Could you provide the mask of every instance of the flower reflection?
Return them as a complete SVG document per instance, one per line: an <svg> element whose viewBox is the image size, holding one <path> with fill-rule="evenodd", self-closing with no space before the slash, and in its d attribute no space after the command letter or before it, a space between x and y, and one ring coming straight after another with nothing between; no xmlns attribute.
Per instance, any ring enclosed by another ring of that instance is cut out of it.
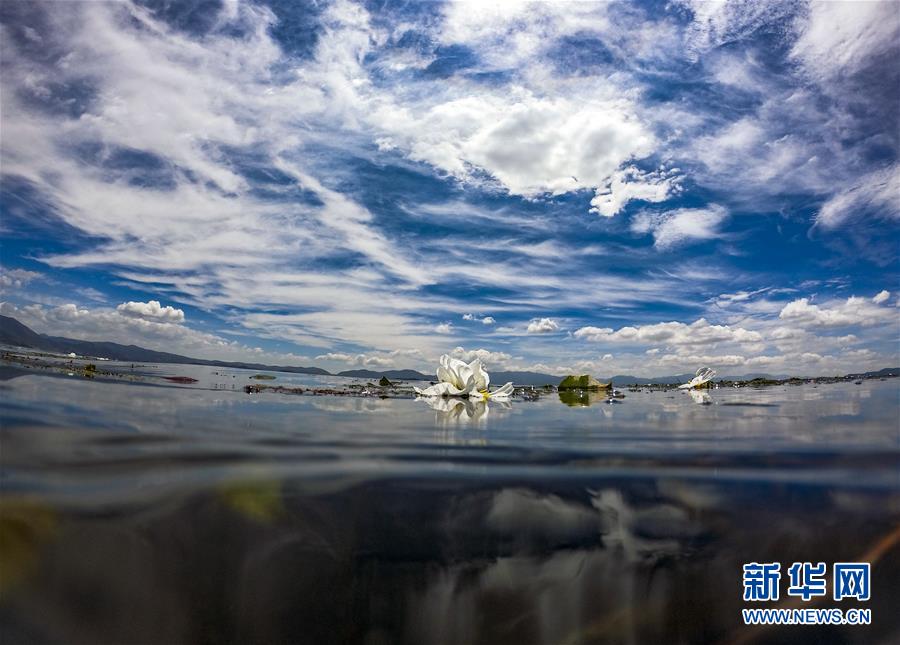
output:
<svg viewBox="0 0 900 645"><path fill-rule="evenodd" d="M687 392L695 404L710 405L713 403L713 399L708 392L694 389L687 390Z"/></svg>
<svg viewBox="0 0 900 645"><path fill-rule="evenodd" d="M489 402L483 399L479 400L455 398L421 397L417 399L423 401L436 411L436 419L443 423L453 422L460 423L479 423L485 421L491 407L503 409L508 409L512 407L508 401L500 400L493 400Z"/></svg>

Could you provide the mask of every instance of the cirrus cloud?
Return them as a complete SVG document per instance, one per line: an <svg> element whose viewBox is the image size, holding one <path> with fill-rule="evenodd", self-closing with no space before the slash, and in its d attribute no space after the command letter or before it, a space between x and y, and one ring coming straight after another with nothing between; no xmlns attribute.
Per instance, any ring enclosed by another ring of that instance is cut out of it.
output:
<svg viewBox="0 0 900 645"><path fill-rule="evenodd" d="M727 210L720 205L712 204L702 208L685 208L659 213L644 212L637 215L632 221L631 230L636 233L652 233L654 240L654 246L661 250L667 250L694 242L714 239L721 236L718 229L720 225L728 216Z"/></svg>

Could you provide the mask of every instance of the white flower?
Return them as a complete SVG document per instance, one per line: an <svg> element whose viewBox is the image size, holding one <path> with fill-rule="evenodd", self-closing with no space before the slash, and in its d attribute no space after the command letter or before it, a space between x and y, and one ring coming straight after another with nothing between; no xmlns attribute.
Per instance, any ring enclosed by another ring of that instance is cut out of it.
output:
<svg viewBox="0 0 900 645"><path fill-rule="evenodd" d="M716 371L708 367L706 368L699 368L696 372L696 376L688 383L680 385L678 389L687 389L699 387L703 385L715 377Z"/></svg>
<svg viewBox="0 0 900 645"><path fill-rule="evenodd" d="M438 383L422 390L413 388L419 396L435 397L452 396L456 397L489 398L502 398L509 397L513 392L513 385L510 381L494 392L489 391L489 376L478 357L469 364L445 354L440 359L437 371Z"/></svg>

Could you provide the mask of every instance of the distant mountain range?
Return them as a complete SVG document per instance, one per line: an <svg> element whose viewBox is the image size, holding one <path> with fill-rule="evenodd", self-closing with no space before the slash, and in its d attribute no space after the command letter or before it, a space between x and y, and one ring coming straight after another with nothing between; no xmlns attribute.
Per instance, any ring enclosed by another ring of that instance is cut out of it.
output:
<svg viewBox="0 0 900 645"><path fill-rule="evenodd" d="M274 366L256 363L219 361L193 358L176 354L151 350L134 345L125 345L109 342L88 341L38 334L14 318L0 315L0 343L58 353L62 354L75 353L81 356L101 357L121 361L161 363L176 363L252 369L323 375L331 375L329 371L316 367Z"/></svg>
<svg viewBox="0 0 900 645"><path fill-rule="evenodd" d="M111 342L87 341L39 334L14 318L0 315L0 343L63 354L74 353L80 356L101 357L119 361L161 363L176 363L250 369L255 370L335 376L376 380L384 376L391 380L417 380L432 381L436 376L409 369L376 371L365 369L347 370L333 374L319 367L277 366L255 363L198 359L176 354L151 350L134 345L124 345ZM527 371L490 371L491 383L500 384L510 381L518 385L528 386L557 385L563 376ZM616 385L637 384L641 385L685 383L694 377L693 373L651 378L646 378L629 375L618 375L607 378L597 378L603 382L611 381ZM788 375L773 375L762 373L752 373L739 376L720 376L721 380L748 381L756 378L777 379L787 379ZM855 377L879 377L900 372L900 368L887 368L877 372L849 375Z"/></svg>
<svg viewBox="0 0 900 645"><path fill-rule="evenodd" d="M512 382L518 385L530 386L557 385L563 377L561 376L525 371L498 371L490 370L491 384L502 384L508 382ZM363 369L340 371L337 376L342 376L358 378L377 379L384 375L390 380L417 380L434 381L436 378L435 374L427 374L412 370L394 370L378 371Z"/></svg>

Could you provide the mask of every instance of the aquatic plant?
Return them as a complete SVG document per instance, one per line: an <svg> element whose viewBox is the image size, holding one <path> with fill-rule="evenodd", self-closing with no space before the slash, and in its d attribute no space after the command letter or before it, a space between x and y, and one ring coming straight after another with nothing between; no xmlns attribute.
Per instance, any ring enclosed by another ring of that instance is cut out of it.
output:
<svg viewBox="0 0 900 645"><path fill-rule="evenodd" d="M428 397L465 397L486 399L491 398L505 398L510 396L514 390L512 382L507 383L493 392L489 391L490 376L482 364L480 359L476 359L469 363L453 358L445 354L440 358L437 370L438 383L424 389L413 388L418 395Z"/></svg>
<svg viewBox="0 0 900 645"><path fill-rule="evenodd" d="M602 383L590 375L586 374L582 375L568 375L562 380L558 386L558 390L571 390L575 389L588 390L597 390L608 389L612 387L612 382Z"/></svg>
<svg viewBox="0 0 900 645"><path fill-rule="evenodd" d="M678 389L688 389L701 387L710 381L716 376L716 371L707 367L702 367L697 370L693 379L687 383L680 385Z"/></svg>

